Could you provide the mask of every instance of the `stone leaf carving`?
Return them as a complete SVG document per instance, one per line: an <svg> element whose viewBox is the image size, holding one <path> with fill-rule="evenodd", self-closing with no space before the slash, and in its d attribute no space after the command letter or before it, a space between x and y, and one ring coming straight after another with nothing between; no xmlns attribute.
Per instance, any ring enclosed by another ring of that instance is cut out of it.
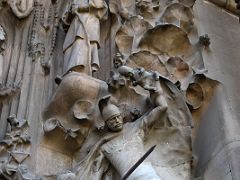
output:
<svg viewBox="0 0 240 180"><path fill-rule="evenodd" d="M145 50L149 51L154 54L166 54L170 56L187 56L191 55L193 51L193 47L190 42L186 33L180 28L172 24L164 24L162 25L158 25L151 29L146 32L141 39L138 46L141 50Z"/></svg>
<svg viewBox="0 0 240 180"><path fill-rule="evenodd" d="M177 3L172 3L174 4L170 4L165 10L160 19L160 22L163 23L175 24L177 26L181 27L184 31L188 33L191 32L191 31L193 27L193 14L192 9L181 4Z"/></svg>
<svg viewBox="0 0 240 180"><path fill-rule="evenodd" d="M123 55L130 55L131 52L136 51L137 45L140 38L148 29L152 28L152 26L140 16L134 16L125 21L125 22L117 32L115 40L119 50Z"/></svg>
<svg viewBox="0 0 240 180"><path fill-rule="evenodd" d="M202 105L204 98L203 90L199 84L197 83L191 83L190 85L189 83L188 89L187 87L186 94L187 102L190 106L192 109L196 109L200 108L201 104Z"/></svg>
<svg viewBox="0 0 240 180"><path fill-rule="evenodd" d="M170 78L175 84L178 80L181 84L180 85L180 89L183 90L185 90L186 89L193 74L193 71L190 65L181 58L179 57L170 57L165 64L168 71L171 75L171 78Z"/></svg>
<svg viewBox="0 0 240 180"><path fill-rule="evenodd" d="M159 17L161 13L161 7L162 5L159 0L154 1L150 0L137 0L136 3L137 10L137 14L141 16L146 20L152 25L154 26L156 21Z"/></svg>
<svg viewBox="0 0 240 180"><path fill-rule="evenodd" d="M138 51L140 52L133 53L128 57L126 61L126 65L130 67L143 67L145 70L150 71L155 71L159 72L162 76L169 77L170 77L169 73L166 67L163 62L162 62L158 56L153 54L148 51Z"/></svg>

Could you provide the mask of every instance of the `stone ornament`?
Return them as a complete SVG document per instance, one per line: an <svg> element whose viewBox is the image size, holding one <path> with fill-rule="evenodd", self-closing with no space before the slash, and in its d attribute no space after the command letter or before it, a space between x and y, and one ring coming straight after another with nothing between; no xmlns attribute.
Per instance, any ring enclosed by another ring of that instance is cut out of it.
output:
<svg viewBox="0 0 240 180"><path fill-rule="evenodd" d="M165 23L174 24L180 27L186 32L188 33L191 32L191 31L193 27L193 14L192 9L181 4L177 3L173 3L166 7L166 8L160 19L161 24L162 23Z"/></svg>
<svg viewBox="0 0 240 180"><path fill-rule="evenodd" d="M15 16L19 18L20 19L27 17L32 11L34 7L34 0L9 0L7 1L11 8L11 9Z"/></svg>
<svg viewBox="0 0 240 180"><path fill-rule="evenodd" d="M183 55L187 56L191 54L193 50L193 48L190 42L186 33L180 28L174 25L170 24L166 24L162 25L158 25L151 29L146 32L141 39L138 46L140 49L149 51L153 53L154 54L166 54L170 56ZM155 38L158 37L160 38Z"/></svg>
<svg viewBox="0 0 240 180"><path fill-rule="evenodd" d="M30 157L30 152L29 148L31 141L28 122L24 119L18 119L14 114L10 116L9 116L7 120L10 126L10 132L6 133L6 135L4 139L0 142L0 152L1 154L5 154L5 158L3 157L0 158L0 177L6 179L33 179L40 180L40 178L39 178L30 172L29 171L26 165L23 165L25 160Z"/></svg>

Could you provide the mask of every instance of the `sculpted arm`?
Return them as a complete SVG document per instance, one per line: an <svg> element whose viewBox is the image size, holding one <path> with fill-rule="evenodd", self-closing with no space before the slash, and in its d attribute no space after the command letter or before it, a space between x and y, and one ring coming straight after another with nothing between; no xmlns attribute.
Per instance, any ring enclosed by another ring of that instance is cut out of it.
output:
<svg viewBox="0 0 240 180"><path fill-rule="evenodd" d="M141 119L140 128L141 128L145 130L149 129L147 128L153 125L156 121L160 120L162 116L167 110L167 105L164 101L164 105L160 106L158 106L152 110L151 111L150 113L142 117L144 118Z"/></svg>

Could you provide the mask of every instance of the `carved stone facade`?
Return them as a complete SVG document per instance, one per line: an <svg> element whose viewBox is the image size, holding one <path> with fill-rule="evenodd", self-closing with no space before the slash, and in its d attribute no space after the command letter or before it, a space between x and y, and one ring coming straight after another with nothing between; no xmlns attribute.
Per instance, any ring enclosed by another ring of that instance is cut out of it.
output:
<svg viewBox="0 0 240 180"><path fill-rule="evenodd" d="M207 119L211 127L211 117L215 117L216 110L211 111L212 103L222 87L222 82L211 76L211 70L205 67L205 53L211 53L215 40L209 33L200 31L199 25L201 21L194 16L202 6L193 0L133 0L105 0L51 0L8 0L0 2L0 158L0 179L41 179L45 180L106 179L134 179L189 180L194 178L201 179L217 179L218 163L213 174L207 172L212 156L207 156L199 145L202 141L204 116L210 111L210 115ZM227 9L237 11L235 7L225 5ZM216 142L209 136L210 142ZM206 147L207 152L214 152ZM230 111L219 110L224 113Z"/></svg>

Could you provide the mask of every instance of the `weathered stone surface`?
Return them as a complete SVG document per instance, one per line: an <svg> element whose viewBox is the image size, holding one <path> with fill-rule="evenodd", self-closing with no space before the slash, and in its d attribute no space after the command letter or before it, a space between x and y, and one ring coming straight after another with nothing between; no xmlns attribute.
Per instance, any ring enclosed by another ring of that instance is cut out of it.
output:
<svg viewBox="0 0 240 180"><path fill-rule="evenodd" d="M81 0L66 1L62 0L43 1L37 0L2 0L0 4L0 178L11 179L44 179L48 180L79 179L120 179L143 156L150 147L157 145L153 152L143 161L129 177L139 179L168 179L185 180L193 178L216 179L238 179L239 160L238 101L238 85L235 80L239 76L237 63L238 33L226 27L240 28L236 18L209 2L197 1L193 10L194 0L181 0L173 1L163 0L151 1L139 0L135 1L115 0L106 1L102 0L87 1ZM237 12L233 0L223 5L223 1L211 0L216 4L233 12Z"/></svg>

